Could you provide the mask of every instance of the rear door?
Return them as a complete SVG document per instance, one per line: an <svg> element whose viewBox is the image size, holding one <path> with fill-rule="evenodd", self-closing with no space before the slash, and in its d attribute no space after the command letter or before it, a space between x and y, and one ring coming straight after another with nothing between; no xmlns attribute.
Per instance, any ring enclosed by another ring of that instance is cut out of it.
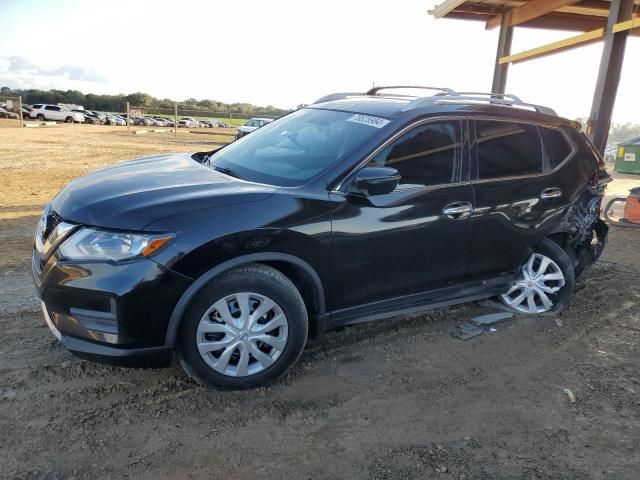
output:
<svg viewBox="0 0 640 480"><path fill-rule="evenodd" d="M466 136L466 121L453 119L433 121L416 126L385 146L369 160L368 166L389 166L397 169L401 176L400 183L392 193L364 198L351 197L339 192L333 193L332 222L333 238L332 257L332 310L343 310L360 305L401 297L451 285L460 282L464 277L471 230L472 190L468 180L468 143L463 140Z"/></svg>
<svg viewBox="0 0 640 480"><path fill-rule="evenodd" d="M568 204L568 197L555 167L551 165L542 141L539 128L533 124L497 119L478 119L472 122L475 127L475 137L472 142L472 182L475 199L475 209L473 217L473 229L468 270L469 277L489 276L518 268L526 261L533 246L542 240L557 223L564 212L563 207Z"/></svg>

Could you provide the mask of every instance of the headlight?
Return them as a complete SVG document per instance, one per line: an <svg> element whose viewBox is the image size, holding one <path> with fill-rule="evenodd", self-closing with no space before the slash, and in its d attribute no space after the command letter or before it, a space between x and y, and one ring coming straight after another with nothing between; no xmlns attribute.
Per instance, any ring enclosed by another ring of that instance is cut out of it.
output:
<svg viewBox="0 0 640 480"><path fill-rule="evenodd" d="M83 228L74 234L60 246L59 252L64 258L76 260L107 260L118 261L132 258L138 256L150 256L170 241L175 236L170 234L152 235L112 232L87 228Z"/></svg>

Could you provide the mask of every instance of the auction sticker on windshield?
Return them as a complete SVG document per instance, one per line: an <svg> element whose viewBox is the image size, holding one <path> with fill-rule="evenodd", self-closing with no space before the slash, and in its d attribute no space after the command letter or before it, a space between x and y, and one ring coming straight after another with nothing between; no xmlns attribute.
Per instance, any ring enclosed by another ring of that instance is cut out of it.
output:
<svg viewBox="0 0 640 480"><path fill-rule="evenodd" d="M381 128L388 124L389 120L383 118L361 114L355 114L346 121L358 123L370 126L377 128Z"/></svg>

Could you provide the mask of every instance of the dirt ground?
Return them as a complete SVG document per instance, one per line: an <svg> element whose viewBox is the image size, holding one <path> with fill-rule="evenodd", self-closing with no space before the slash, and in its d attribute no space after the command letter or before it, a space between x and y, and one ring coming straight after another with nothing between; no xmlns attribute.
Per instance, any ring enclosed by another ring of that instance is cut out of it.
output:
<svg viewBox="0 0 640 480"><path fill-rule="evenodd" d="M29 273L31 236L42 206L68 181L101 165L147 153L207 149L218 140L184 133L177 142L166 136L129 136L110 127L71 126L42 129L0 129L0 403L0 478L119 478L152 479L158 478L425 479L638 479L640 470L640 230L611 229L610 242L601 261L585 274L569 307L556 317L518 317L496 324L496 330L467 341L456 340L448 334L454 326L487 310L477 305L460 306L415 317L368 323L332 332L308 346L297 366L277 385L248 392L219 393L195 385L177 367L161 370L130 370L93 364L75 358L57 343L40 317ZM637 177L618 176L608 193L623 194L640 181ZM575 397L573 404L564 389L569 389Z"/></svg>

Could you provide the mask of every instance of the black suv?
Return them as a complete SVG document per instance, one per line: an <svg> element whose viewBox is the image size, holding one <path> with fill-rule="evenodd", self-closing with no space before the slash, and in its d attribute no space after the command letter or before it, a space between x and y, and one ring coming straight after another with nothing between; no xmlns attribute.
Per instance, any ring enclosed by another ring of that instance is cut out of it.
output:
<svg viewBox="0 0 640 480"><path fill-rule="evenodd" d="M262 386L281 376L299 358L308 337L338 326L493 297L510 309L530 315L559 311L574 292L575 277L599 257L608 231L599 215L604 186L609 180L599 156L575 122L557 117L552 110L525 103L511 95L458 93L444 88L426 97L414 97L377 87L364 94L335 94L294 112L217 151L187 154L156 155L112 166L73 181L56 196L39 222L33 253L33 270L47 324L68 350L82 357L123 365L154 367L170 365L174 352L187 373L201 383L227 389Z"/></svg>

